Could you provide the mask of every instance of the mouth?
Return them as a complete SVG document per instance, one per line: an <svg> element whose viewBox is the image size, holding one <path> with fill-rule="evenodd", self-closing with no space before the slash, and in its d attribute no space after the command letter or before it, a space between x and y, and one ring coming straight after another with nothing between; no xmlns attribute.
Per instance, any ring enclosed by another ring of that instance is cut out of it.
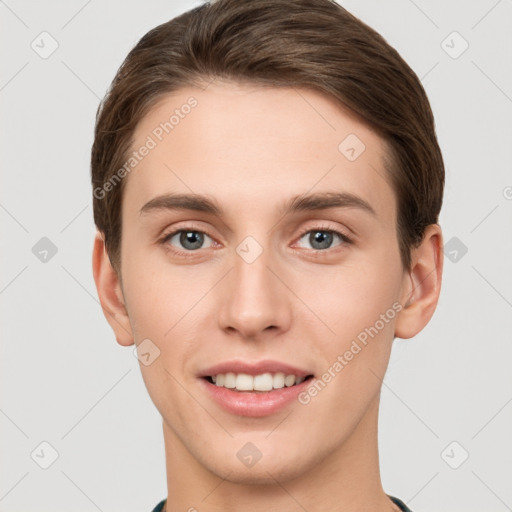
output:
<svg viewBox="0 0 512 512"><path fill-rule="evenodd" d="M291 406L298 396L314 379L313 373L280 362L268 361L252 362L234 361L222 363L205 370L198 376L203 390L211 400L225 411L237 416L260 417L271 415L286 407Z"/></svg>

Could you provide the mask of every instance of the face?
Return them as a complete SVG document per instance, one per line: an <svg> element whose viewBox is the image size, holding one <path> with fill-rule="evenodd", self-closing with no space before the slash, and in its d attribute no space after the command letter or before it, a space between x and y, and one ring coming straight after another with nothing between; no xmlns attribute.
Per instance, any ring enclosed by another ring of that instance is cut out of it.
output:
<svg viewBox="0 0 512 512"><path fill-rule="evenodd" d="M126 178L122 211L121 277L123 298L134 342L146 356L141 371L150 396L163 417L165 440L182 458L196 461L202 469L233 481L263 483L272 476L284 480L303 475L322 462L331 465L350 444L353 434L375 422L382 376L387 365L399 310L403 306L407 277L401 264L396 231L396 199L383 164L386 148L381 138L352 114L318 92L216 83L204 89L186 88L166 97L147 114L135 131L133 148L150 147Z"/></svg>

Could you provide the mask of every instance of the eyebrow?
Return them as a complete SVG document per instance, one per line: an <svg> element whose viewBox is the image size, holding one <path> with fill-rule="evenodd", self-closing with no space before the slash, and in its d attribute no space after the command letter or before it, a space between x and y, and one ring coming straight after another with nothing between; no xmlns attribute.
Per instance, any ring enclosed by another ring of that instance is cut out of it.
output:
<svg viewBox="0 0 512 512"><path fill-rule="evenodd" d="M283 215L296 212L321 210L333 208L357 208L370 214L376 217L377 215L372 206L364 199L354 194L346 192L323 192L296 196L287 201L279 211ZM224 213L222 209L215 200L199 194L165 194L154 198L147 202L140 210L140 215L160 210L191 210L211 214L219 217L223 217Z"/></svg>

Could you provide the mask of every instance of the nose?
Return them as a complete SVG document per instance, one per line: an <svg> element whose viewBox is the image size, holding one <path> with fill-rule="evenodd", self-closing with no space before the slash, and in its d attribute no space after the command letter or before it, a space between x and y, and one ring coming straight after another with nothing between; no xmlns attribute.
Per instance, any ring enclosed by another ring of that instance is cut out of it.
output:
<svg viewBox="0 0 512 512"><path fill-rule="evenodd" d="M234 264L232 269L223 281L221 293L219 300L219 315L218 319L220 328L230 334L236 333L243 339L258 339L274 332L273 336L289 329L292 315L291 308L291 293L285 285L286 279L276 262L268 256L268 251L264 250L256 260L249 263L236 252L234 256Z"/></svg>

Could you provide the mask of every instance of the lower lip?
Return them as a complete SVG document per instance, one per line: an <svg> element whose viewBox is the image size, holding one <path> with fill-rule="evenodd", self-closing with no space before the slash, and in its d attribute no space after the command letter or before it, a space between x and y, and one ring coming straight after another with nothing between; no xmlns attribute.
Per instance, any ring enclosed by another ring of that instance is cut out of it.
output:
<svg viewBox="0 0 512 512"><path fill-rule="evenodd" d="M298 395L312 382L313 378L311 377L301 383L296 385L266 392L237 391L216 385L201 377L202 385L211 398L223 408L230 413L242 416L253 417L261 417L270 415L282 409L293 401L297 399Z"/></svg>

